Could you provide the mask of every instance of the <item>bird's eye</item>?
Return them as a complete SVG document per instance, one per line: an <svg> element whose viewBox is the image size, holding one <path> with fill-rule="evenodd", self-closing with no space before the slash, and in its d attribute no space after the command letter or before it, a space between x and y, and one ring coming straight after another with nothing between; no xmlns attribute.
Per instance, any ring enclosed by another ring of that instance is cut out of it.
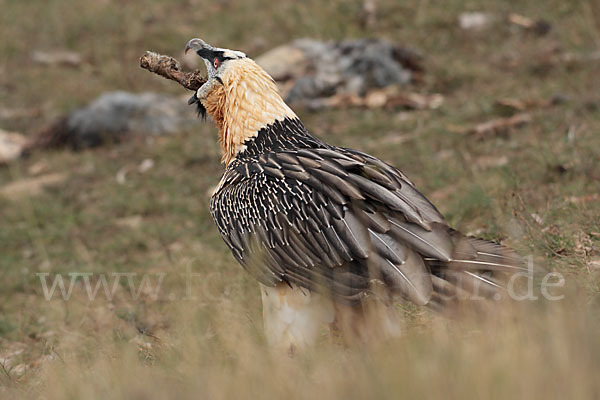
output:
<svg viewBox="0 0 600 400"><path fill-rule="evenodd" d="M219 62L218 58L215 58L213 64L215 69L218 68L219 64Z"/></svg>

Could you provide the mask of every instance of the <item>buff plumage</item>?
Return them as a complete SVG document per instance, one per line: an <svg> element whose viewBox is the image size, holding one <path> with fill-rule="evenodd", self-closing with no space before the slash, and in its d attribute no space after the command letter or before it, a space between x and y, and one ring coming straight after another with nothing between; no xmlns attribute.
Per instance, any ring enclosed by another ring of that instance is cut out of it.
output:
<svg viewBox="0 0 600 400"><path fill-rule="evenodd" d="M279 96L275 82L267 73L252 60L248 58L237 60L220 77L222 84L209 94L203 104L208 114L212 116L218 130L219 140L223 153L222 161L227 165L244 147L246 142L255 137L262 128L286 117L294 118L295 114Z"/></svg>

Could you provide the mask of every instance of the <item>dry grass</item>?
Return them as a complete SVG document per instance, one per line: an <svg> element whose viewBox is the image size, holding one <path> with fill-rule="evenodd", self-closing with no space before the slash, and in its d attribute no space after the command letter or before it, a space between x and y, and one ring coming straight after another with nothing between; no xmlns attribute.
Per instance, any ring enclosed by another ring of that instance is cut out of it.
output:
<svg viewBox="0 0 600 400"><path fill-rule="evenodd" d="M70 398L307 398L431 398L598 398L600 386L596 378L599 368L598 317L586 304L578 303L576 294L568 293L568 301L550 304L530 304L510 310L499 311L484 319L463 319L459 324L429 315L407 313L406 335L397 340L357 349L347 349L329 343L325 336L319 346L292 359L270 350L261 339L258 315L243 304L244 294L230 292L201 303L154 304L162 312L160 318L165 325L149 335L138 335L131 320L115 317L99 303L88 309L71 307L67 323L48 342L60 342L45 348L46 357L23 384L16 377L7 381L5 392L19 397ZM49 307L59 314L65 314L64 302L56 302Z"/></svg>
<svg viewBox="0 0 600 400"><path fill-rule="evenodd" d="M180 88L137 68L137 58L147 49L176 56L188 39L197 35L224 47L241 48L253 56L270 47L304 35L329 39L367 35L413 44L426 54L426 81L410 90L444 95L445 103L439 110L342 110L300 115L311 131L329 142L366 150L401 167L438 206L455 228L489 238L502 239L526 254L534 254L538 265L566 276L565 300L554 302L537 301L495 312L484 320L473 317L451 322L410 306L402 306L406 335L395 341L353 350L330 344L326 335L318 346L292 359L270 352L261 333L260 297L255 283L236 265L216 231L208 213L208 194L221 173L214 129L208 124L193 132L79 153L64 151L40 153L0 170L0 186L57 173L67 179L35 195L0 199L0 398L230 398L398 397L501 398L598 398L600 366L600 201L600 84L597 62L584 59L599 48L600 22L595 1L444 2L380 0L378 24L366 29L360 23L361 2L225 1L211 4L195 1L144 2L31 0L4 2L0 18L0 108L25 117L0 116L0 128L29 132L107 90L160 91L181 94ZM55 274L73 272L104 273L129 272L150 274L153 285L161 272L166 275L157 299L145 292L133 300L124 277L112 302L101 292L90 302L83 284L76 284L70 301L45 301L37 272ZM531 122L518 129L478 137L457 132L508 113L494 105L496 99L547 100L558 93L568 101L530 110ZM73 69L32 64L30 51L57 48L80 52L86 63ZM510 12L547 19L554 29L542 38L513 28L503 18ZM468 33L457 28L456 17L463 10L493 12L497 20L486 32ZM154 167L143 173L136 168L146 159L153 159ZM115 177L122 170L130 171L122 184ZM186 279L188 269L200 276Z"/></svg>

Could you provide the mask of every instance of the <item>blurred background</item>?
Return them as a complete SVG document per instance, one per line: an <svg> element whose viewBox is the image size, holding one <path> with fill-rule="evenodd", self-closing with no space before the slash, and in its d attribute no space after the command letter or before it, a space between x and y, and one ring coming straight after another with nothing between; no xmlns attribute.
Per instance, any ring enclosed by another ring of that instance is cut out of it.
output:
<svg viewBox="0 0 600 400"><path fill-rule="evenodd" d="M502 398L507 397L592 398L600 396L600 321L600 4L596 0L558 1L393 0L319 1L220 0L131 1L1 0L0 9L0 398L228 398L401 397ZM401 168L458 230L515 247L543 270L562 273L567 284L551 292L565 298L547 302L535 286L538 299L481 319L447 320L410 305L399 305L407 333L396 341L355 349L330 344L325 333L319 346L291 359L272 353L263 341L259 287L236 263L217 232L208 211L209 197L223 170L214 126L197 120L193 107L187 107L188 90L139 68L139 57L148 49L180 59L186 68L202 68L194 57L183 57L185 42L196 36L218 47L242 50L267 68L310 132L327 142L368 152Z"/></svg>

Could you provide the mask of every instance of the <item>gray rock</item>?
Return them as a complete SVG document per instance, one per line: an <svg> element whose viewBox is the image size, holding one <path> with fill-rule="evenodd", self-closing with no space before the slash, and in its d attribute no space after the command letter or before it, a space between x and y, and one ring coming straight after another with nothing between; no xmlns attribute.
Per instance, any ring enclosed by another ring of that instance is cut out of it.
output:
<svg viewBox="0 0 600 400"><path fill-rule="evenodd" d="M176 98L153 93L136 94L119 91L104 94L85 107L77 110L70 114L66 123L67 128L72 132L81 146L86 147L97 145L106 140L120 140L124 134L133 133L138 133L146 135L158 135L178 132L191 125L197 123L197 119L186 103Z"/></svg>
<svg viewBox="0 0 600 400"><path fill-rule="evenodd" d="M421 72L420 57L415 51L398 46L385 40L375 39L357 39L334 42L325 42L309 39L301 39L274 49L257 58L257 62L267 70L275 73L275 79L281 81L293 80L290 90L283 93L289 103L302 104L315 99L329 97L338 94L355 94L363 96L370 90L395 85L405 85L413 80L414 72ZM281 71L288 71L284 75Z"/></svg>
<svg viewBox="0 0 600 400"><path fill-rule="evenodd" d="M77 149L97 146L107 142L119 142L127 136L138 134L148 136L153 136L178 132L199 123L197 116L187 104L185 100L160 94L150 93L137 94L120 91L103 94L88 105L78 109L39 133L36 140L39 147L58 147L67 145Z"/></svg>

